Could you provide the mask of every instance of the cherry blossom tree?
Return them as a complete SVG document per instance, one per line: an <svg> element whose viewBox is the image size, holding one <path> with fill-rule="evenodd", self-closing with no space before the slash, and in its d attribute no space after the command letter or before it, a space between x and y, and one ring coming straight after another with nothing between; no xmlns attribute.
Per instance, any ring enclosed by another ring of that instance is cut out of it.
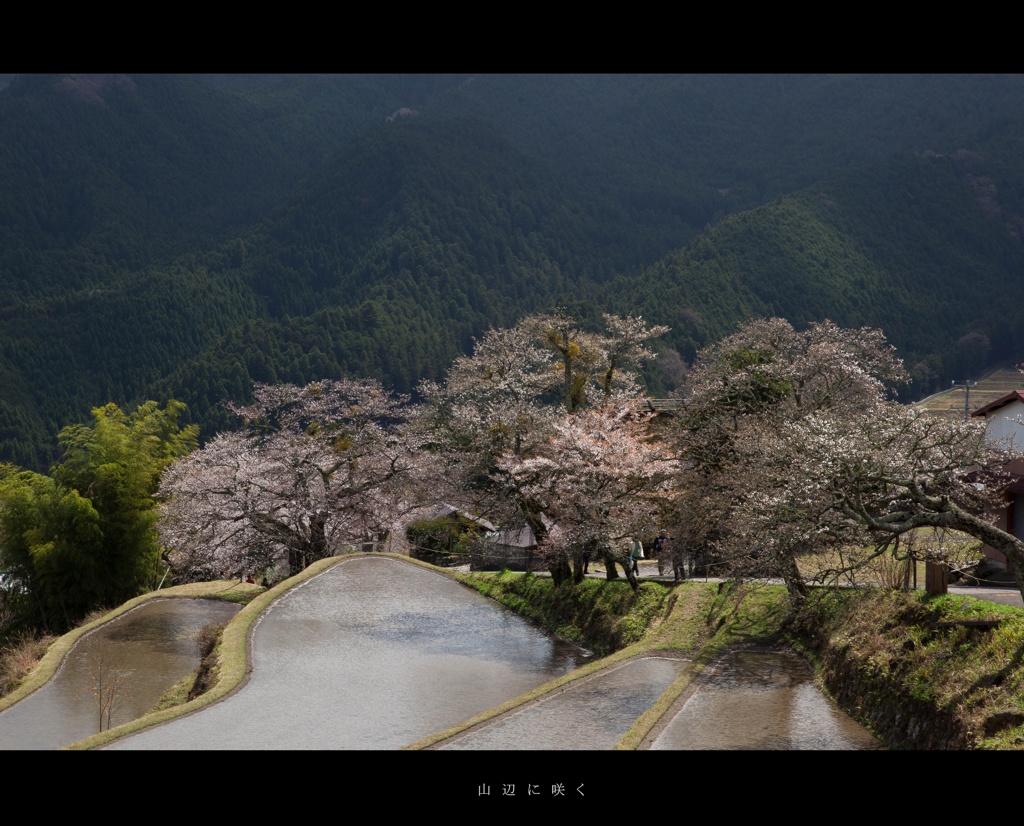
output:
<svg viewBox="0 0 1024 826"><path fill-rule="evenodd" d="M651 414L639 413L635 407L607 404L566 415L554 424L544 444L530 457L508 453L499 459L499 471L507 476L520 497L535 502L556 525L548 535L549 567L557 583L569 577L571 561L575 581L582 579L582 555L587 551L604 558L609 567L618 560L633 588L638 586L624 555L616 553L615 546L649 528L659 500L665 497L678 464L665 445L651 439L647 426Z"/></svg>
<svg viewBox="0 0 1024 826"><path fill-rule="evenodd" d="M294 575L314 561L335 554L344 544L374 539L387 532L408 503L405 485L415 475L417 452L400 427L403 403L371 380L320 381L301 388L289 385L255 387L253 404L230 406L246 427L239 432L221 434L203 448L178 461L165 472L160 491L164 501L158 528L172 564L182 579L197 579L220 575L258 575L284 565Z"/></svg>
<svg viewBox="0 0 1024 826"><path fill-rule="evenodd" d="M630 374L623 372L624 368L641 366L646 362L654 358L656 354L646 346L647 342L668 332L670 328L663 325L648 326L642 317L638 316L619 317L611 314L603 314L608 333L602 342L605 355L606 366L600 378L600 385L606 399L611 396L615 382L631 378ZM635 382L631 382L626 386L632 395L636 395Z"/></svg>
<svg viewBox="0 0 1024 826"><path fill-rule="evenodd" d="M670 330L665 326L650 326L639 316L621 317L603 313L606 333L588 331L564 309L558 308L548 313L527 317L517 326L532 336L556 358L550 369L554 371L549 388L560 396L565 409L571 413L594 401L595 392L599 390L603 398L611 397L616 381L621 384L626 395L635 396L639 392L637 384L627 369L639 367L656 355L645 344Z"/></svg>
<svg viewBox="0 0 1024 826"><path fill-rule="evenodd" d="M691 391L681 423L680 437L688 468L725 502L712 544L734 575L783 576L795 600L806 592L797 561L802 554L828 547L874 544L876 554L892 552L900 536L919 527L958 529L1005 551L1016 567L1024 561L1024 543L993 526L991 516L1000 467L1007 459L985 445L983 425L928 417L887 398L887 385L907 379L901 364L879 330L844 330L827 321L799 333L782 319L749 322L735 335L700 354L691 373Z"/></svg>
<svg viewBox="0 0 1024 826"><path fill-rule="evenodd" d="M464 449L483 456L491 456L506 450L521 453L530 451L537 433L542 432L551 419L550 413L540 399L551 388L554 365L551 354L536 343L534 333L523 325L508 329L491 329L475 343L472 355L458 358L449 370L444 383L422 382L419 389L430 405L430 424L436 431L435 436L448 446Z"/></svg>
<svg viewBox="0 0 1024 826"><path fill-rule="evenodd" d="M812 415L844 422L856 422L887 393L887 384L906 380L902 365L878 330L845 330L827 321L798 332L784 319L752 320L732 336L698 354L689 376L689 395L681 422L681 439L690 472L701 479L696 486L719 503L713 544L719 558L733 575L783 576L796 598L805 591L797 557L815 546L818 528L817 514L808 501L795 502L792 512L771 506L771 497L793 494L793 482L785 467L801 449L799 443L782 439L793 431L787 427Z"/></svg>
<svg viewBox="0 0 1024 826"><path fill-rule="evenodd" d="M542 400L551 387L553 360L551 354L537 343L534 332L521 325L511 329L491 330L475 343L473 354L457 359L449 370L444 383L423 382L418 389L426 401L416 420L433 457L431 478L437 498L457 505L462 509L503 522L523 513L537 531L545 531L540 515L529 503L518 501L492 477L498 455L532 456L558 417L558 410Z"/></svg>
<svg viewBox="0 0 1024 826"><path fill-rule="evenodd" d="M817 502L819 531L829 530L836 535L856 527L875 545L876 555L897 548L899 537L921 527L963 532L1003 551L1012 562L1023 595L1024 541L994 526L993 517L1001 506L1002 489L1009 479L1002 470L1007 460L1006 451L996 451L986 442L984 423L935 417L892 402L881 401L852 423L817 415L786 425L778 434L779 443L790 454L787 461L790 483L773 505L789 512L800 503ZM777 455L772 463L780 467Z"/></svg>
<svg viewBox="0 0 1024 826"><path fill-rule="evenodd" d="M424 418L448 477L465 486L467 480L480 481L493 471L495 457L507 451L520 456L531 455L561 414L551 399L558 396L567 410L574 411L590 400L597 399L595 375L604 371L609 358L604 348L605 336L583 332L575 321L561 309L550 313L527 317L511 329L491 329L475 343L473 354L455 360L443 383L423 382L419 389L427 404ZM616 341L616 364L609 372L622 377L622 365L638 365L648 353L637 345L645 339L639 330L628 329L628 341ZM621 321L607 315L608 322Z"/></svg>
<svg viewBox="0 0 1024 826"><path fill-rule="evenodd" d="M555 309L552 313L530 316L510 330L491 330L476 343L473 354L455 361L443 384L425 383L419 388L427 403L422 421L435 456L436 492L466 510L505 524L526 521L542 545L552 545L556 570L565 558L565 547L579 548L579 531L567 527L573 520L560 525L557 533L565 539L547 541L547 527L554 512L581 514L551 498L549 489L541 498L540 465L527 472L524 462L542 462L569 439L570 418L591 409L586 405L599 402L610 409L633 410L637 389L627 372L652 355L643 344L667 328L648 328L642 319L605 317L609 335L586 332L565 311ZM605 548L604 532L599 528L591 539ZM550 402L553 396L561 400L560 407ZM591 513L601 519L599 508Z"/></svg>
<svg viewBox="0 0 1024 826"><path fill-rule="evenodd" d="M558 359L552 366L554 374L550 389L558 393L566 410L571 413L577 410L587 402L587 395L594 377L600 370L605 360L604 339L597 334L585 332L574 318L563 309L559 308L547 314L531 316L523 320L519 326L532 335Z"/></svg>

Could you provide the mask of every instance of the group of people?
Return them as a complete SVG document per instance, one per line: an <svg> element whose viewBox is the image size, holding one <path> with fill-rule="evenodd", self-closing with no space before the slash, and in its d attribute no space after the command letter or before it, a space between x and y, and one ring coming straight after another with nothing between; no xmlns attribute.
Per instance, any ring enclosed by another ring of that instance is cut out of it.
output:
<svg viewBox="0 0 1024 826"><path fill-rule="evenodd" d="M678 582L686 579L686 568L682 548L673 542L667 531L663 529L655 540L653 546L654 553L658 566L659 576L664 576L667 567L671 566L673 574L673 581Z"/></svg>
<svg viewBox="0 0 1024 826"><path fill-rule="evenodd" d="M672 537L663 528L659 533L653 544L653 555L657 562L659 576L665 576L666 569L671 567L674 581L678 582L687 579L686 567L682 548L675 544ZM634 575L639 575L639 561L645 558L643 543L638 539L633 539L627 553L627 562ZM587 575L592 553L588 550L583 553L583 573Z"/></svg>

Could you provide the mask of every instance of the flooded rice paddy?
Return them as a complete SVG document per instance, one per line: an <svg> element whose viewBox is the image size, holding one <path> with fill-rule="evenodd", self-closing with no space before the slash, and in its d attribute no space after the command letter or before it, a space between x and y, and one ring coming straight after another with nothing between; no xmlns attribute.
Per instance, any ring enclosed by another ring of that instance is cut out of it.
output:
<svg viewBox="0 0 1024 826"><path fill-rule="evenodd" d="M703 674L696 689L650 747L657 750L709 749L792 750L877 749L883 747L877 739L827 699L814 684L810 666L796 654L752 652L728 653Z"/></svg>
<svg viewBox="0 0 1024 826"><path fill-rule="evenodd" d="M110 744L115 749L396 749L439 732L573 670L587 658L583 650L548 637L511 612L442 575L382 557L356 557L335 566L279 598L256 623L251 641L252 677L236 694L199 712ZM114 726L145 714L169 686L196 667L195 629L229 619L239 608L223 601L153 600L84 637L72 650L52 682L0 715L0 749L52 749L82 739L100 729L100 683L122 678L109 720ZM832 705L813 684L810 667L792 653L734 651L703 671L686 701L648 744L654 750L709 749L873 749L881 746L868 732ZM688 667L688 661L653 655L632 660L576 681L440 745L445 749L527 750L609 749Z"/></svg>
<svg viewBox="0 0 1024 826"><path fill-rule="evenodd" d="M238 693L197 713L119 741L112 748L165 749L396 749L452 726L574 669L586 656L579 648L554 640L490 600L441 575L399 561L376 557L358 557L336 565L283 596L266 612L255 628L252 641L252 678Z"/></svg>
<svg viewBox="0 0 1024 826"><path fill-rule="evenodd" d="M648 657L630 661L619 667L601 672L571 685L563 692L555 694L444 744L443 749L596 750L613 748L634 723L658 698L689 664L683 660Z"/></svg>
<svg viewBox="0 0 1024 826"><path fill-rule="evenodd" d="M199 666L199 654L195 631L211 623L226 623L241 609L237 604L209 599L155 599L147 602L84 636L70 651L52 681L0 714L0 749L56 749L111 727L133 720L149 712L168 688Z"/></svg>

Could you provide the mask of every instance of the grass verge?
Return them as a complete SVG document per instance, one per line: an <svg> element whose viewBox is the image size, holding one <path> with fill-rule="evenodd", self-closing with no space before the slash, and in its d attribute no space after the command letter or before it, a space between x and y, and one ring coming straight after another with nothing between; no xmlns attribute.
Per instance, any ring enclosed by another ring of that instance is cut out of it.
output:
<svg viewBox="0 0 1024 826"><path fill-rule="evenodd" d="M483 573L456 574L458 580L515 611L550 632L593 651L600 656L616 651L643 638L651 624L662 615L671 590L660 583L644 582L635 593L625 581L609 581L589 578L575 585L566 584L556 588L550 578L504 571L499 574Z"/></svg>
<svg viewBox="0 0 1024 826"><path fill-rule="evenodd" d="M843 707L896 747L923 749L1024 749L1024 610L960 596L929 597L919 592L906 593L879 589L848 589L815 591L793 622L793 640L812 660L821 679Z"/></svg>

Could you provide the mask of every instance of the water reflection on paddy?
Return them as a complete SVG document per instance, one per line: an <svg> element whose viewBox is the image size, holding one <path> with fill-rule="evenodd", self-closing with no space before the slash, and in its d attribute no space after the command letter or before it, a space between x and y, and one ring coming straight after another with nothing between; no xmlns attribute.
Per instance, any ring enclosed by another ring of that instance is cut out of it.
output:
<svg viewBox="0 0 1024 826"><path fill-rule="evenodd" d="M153 599L87 634L72 648L52 681L0 714L0 749L55 749L87 737L100 731L100 702L113 702L109 721L113 727L137 718L149 712L167 689L199 665L199 653L195 632L207 624L228 622L240 609L240 605L215 599ZM108 727L104 716L103 727Z"/></svg>
<svg viewBox="0 0 1024 826"><path fill-rule="evenodd" d="M117 742L114 748L183 749L223 748L244 749L395 749L454 725L575 668L584 656L579 648L552 639L498 604L439 574L388 558L359 557L340 563L283 596L261 617L252 639L253 677L238 693L203 711Z"/></svg>

